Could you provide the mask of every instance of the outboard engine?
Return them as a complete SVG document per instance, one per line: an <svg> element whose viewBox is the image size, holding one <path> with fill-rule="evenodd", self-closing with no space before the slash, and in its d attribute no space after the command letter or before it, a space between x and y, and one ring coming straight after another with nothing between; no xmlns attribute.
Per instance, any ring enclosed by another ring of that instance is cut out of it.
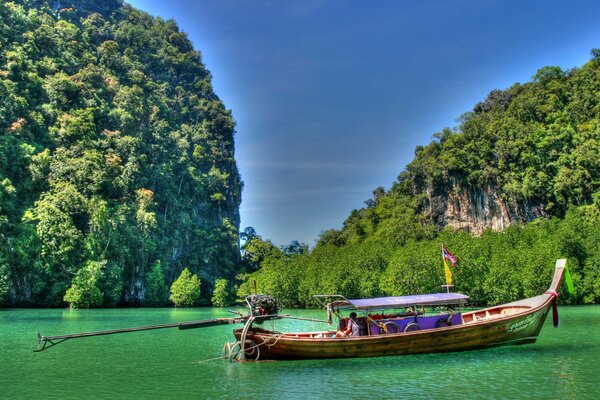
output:
<svg viewBox="0 0 600 400"><path fill-rule="evenodd" d="M255 322L259 323L259 324L273 316L277 315L279 312L279 306L277 301L274 297L260 294L252 295L246 297L246 301L249 307L250 312L251 316L255 317ZM267 316L264 318L259 318L262 316Z"/></svg>

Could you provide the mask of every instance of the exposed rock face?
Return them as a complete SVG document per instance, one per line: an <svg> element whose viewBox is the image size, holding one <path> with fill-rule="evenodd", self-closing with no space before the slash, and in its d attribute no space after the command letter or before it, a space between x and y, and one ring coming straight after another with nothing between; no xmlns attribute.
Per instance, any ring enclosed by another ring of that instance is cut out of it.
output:
<svg viewBox="0 0 600 400"><path fill-rule="evenodd" d="M456 230L462 230L479 236L486 229L497 231L502 230L511 224L517 222L527 222L546 215L543 205L529 202L520 202L507 201L501 196L497 187L489 185L483 189L466 187L457 179L450 179L447 184L429 187L425 191L427 195L427 203L423 210L424 215L431 219L440 230L449 225Z"/></svg>

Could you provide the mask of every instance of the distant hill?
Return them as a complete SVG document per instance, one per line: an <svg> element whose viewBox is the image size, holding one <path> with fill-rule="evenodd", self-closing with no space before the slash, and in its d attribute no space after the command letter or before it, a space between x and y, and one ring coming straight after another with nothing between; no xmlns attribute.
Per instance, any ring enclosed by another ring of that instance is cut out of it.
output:
<svg viewBox="0 0 600 400"><path fill-rule="evenodd" d="M278 248L252 231L243 247L243 257L250 274L240 275L239 298L251 293L253 279L257 282L259 291L274 295L286 306L307 306L314 294L334 293L354 298L437 292L444 281L441 242L450 248L459 259L458 267L453 268L455 290L469 293L473 304L497 304L539 294L546 290L556 258L568 258L576 289L573 295L561 294L561 301L575 303L600 303L600 83L600 50L592 50L592 60L580 68L564 71L557 67L541 68L530 82L491 92L487 98L461 117L459 126L436 133L431 144L416 147L414 158L387 191L382 187L376 188L364 208L352 211L340 230L323 231L312 252L300 245Z"/></svg>
<svg viewBox="0 0 600 400"><path fill-rule="evenodd" d="M425 238L447 226L480 235L486 229L500 230L516 222L527 222L543 216L563 216L570 205L600 204L600 50L592 50L592 60L580 68L564 71L557 67L544 67L526 84L516 84L505 90L493 90L485 100L475 105L473 110L462 115L458 128L444 128L429 145L416 147L414 160L408 165L388 191L378 187L374 192L374 198L367 201L367 207L352 212L341 231L327 231L322 235L320 243L355 243L374 237L387 240L394 244L402 244L409 238Z"/></svg>
<svg viewBox="0 0 600 400"><path fill-rule="evenodd" d="M242 185L234 157L234 120L213 90L210 73L201 62L201 57L174 21L154 18L117 0L17 0L0 2L0 305L64 305L63 297L76 276L83 283L88 275L94 279L94 305L162 304L168 299L164 289L186 266L203 280L203 299L208 299L216 278L234 276L239 258L239 208Z"/></svg>

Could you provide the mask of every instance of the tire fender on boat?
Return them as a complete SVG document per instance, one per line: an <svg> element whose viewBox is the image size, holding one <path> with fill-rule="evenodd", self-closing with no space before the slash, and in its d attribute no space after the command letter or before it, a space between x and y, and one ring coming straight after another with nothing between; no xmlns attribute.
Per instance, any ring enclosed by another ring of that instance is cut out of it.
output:
<svg viewBox="0 0 600 400"><path fill-rule="evenodd" d="M394 333L399 333L399 328L397 324L391 321L389 321L384 324L385 332L389 334Z"/></svg>
<svg viewBox="0 0 600 400"><path fill-rule="evenodd" d="M421 329L418 323L414 322L408 323L404 330L404 332L406 332L417 331Z"/></svg>
<svg viewBox="0 0 600 400"><path fill-rule="evenodd" d="M452 325L452 315L447 316L449 317L445 317L439 318L437 322L436 323L435 327L438 328L450 326Z"/></svg>

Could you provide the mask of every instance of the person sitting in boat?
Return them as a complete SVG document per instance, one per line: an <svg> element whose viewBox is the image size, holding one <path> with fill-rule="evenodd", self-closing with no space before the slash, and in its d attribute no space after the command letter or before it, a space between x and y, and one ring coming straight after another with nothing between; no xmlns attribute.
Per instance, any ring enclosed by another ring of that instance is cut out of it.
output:
<svg viewBox="0 0 600 400"><path fill-rule="evenodd" d="M357 321L357 314L354 312L352 312L348 319L345 327L336 333L336 337L356 336L360 336L360 327Z"/></svg>

